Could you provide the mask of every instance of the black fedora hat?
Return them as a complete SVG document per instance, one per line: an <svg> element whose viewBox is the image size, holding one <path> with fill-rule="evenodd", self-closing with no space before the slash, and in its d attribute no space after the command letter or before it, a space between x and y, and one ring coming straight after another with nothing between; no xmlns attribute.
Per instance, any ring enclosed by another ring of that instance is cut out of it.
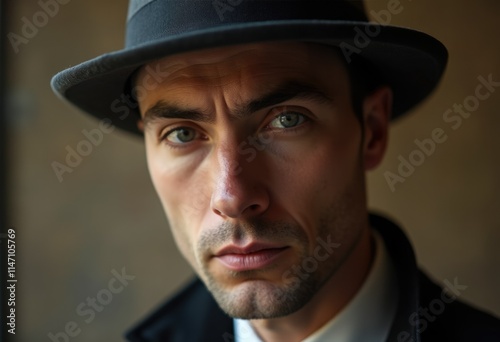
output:
<svg viewBox="0 0 500 342"><path fill-rule="evenodd" d="M118 127L139 134L136 123L139 116L137 105L130 95L130 76L141 66L151 61L170 55L208 48L267 41L301 41L314 42L338 46L343 52L348 62L353 55L358 55L377 68L394 92L393 119L402 115L432 92L441 77L447 62L447 50L438 40L422 32L368 21L362 0L130 0L125 49L103 55L60 72L53 77L51 84L57 94L83 110L101 119L108 118Z"/></svg>

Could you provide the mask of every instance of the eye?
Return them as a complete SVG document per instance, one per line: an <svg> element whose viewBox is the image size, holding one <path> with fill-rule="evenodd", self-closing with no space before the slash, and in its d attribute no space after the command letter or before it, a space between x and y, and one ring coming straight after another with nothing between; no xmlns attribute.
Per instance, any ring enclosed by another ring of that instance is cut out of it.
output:
<svg viewBox="0 0 500 342"><path fill-rule="evenodd" d="M278 115L270 122L269 127L274 128L293 128L303 123L306 119L304 115L300 113L292 111L286 111Z"/></svg>
<svg viewBox="0 0 500 342"><path fill-rule="evenodd" d="M191 142L197 138L199 137L199 135L196 130L193 129L188 127L179 127L174 129L167 132L162 138L162 140L166 140L171 143L174 144L185 144Z"/></svg>

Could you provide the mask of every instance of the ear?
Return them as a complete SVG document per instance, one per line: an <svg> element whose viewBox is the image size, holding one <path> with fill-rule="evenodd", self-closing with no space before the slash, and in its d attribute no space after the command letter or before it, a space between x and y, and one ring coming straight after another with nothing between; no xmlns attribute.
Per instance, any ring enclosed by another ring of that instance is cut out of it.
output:
<svg viewBox="0 0 500 342"><path fill-rule="evenodd" d="M363 156L364 166L365 170L371 170L377 167L384 157L388 140L388 129L390 119L392 112L392 104L393 94L391 88L383 86L378 88L366 97L363 102L364 137Z"/></svg>
<svg viewBox="0 0 500 342"><path fill-rule="evenodd" d="M139 119L137 122L137 127L140 132L144 133L144 123L142 119Z"/></svg>

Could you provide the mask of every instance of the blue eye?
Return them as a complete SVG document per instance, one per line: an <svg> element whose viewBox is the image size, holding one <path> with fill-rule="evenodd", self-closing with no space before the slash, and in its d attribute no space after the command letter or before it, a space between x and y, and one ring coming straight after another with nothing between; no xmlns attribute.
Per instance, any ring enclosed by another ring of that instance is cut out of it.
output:
<svg viewBox="0 0 500 342"><path fill-rule="evenodd" d="M168 132L164 137L164 139L165 139L172 143L177 144L185 144L190 142L196 139L197 137L197 132L193 129L186 127L179 127Z"/></svg>
<svg viewBox="0 0 500 342"><path fill-rule="evenodd" d="M275 117L275 118L269 125L270 127L275 128L293 128L301 124L305 121L305 116L299 113L289 111L291 112L284 112Z"/></svg>

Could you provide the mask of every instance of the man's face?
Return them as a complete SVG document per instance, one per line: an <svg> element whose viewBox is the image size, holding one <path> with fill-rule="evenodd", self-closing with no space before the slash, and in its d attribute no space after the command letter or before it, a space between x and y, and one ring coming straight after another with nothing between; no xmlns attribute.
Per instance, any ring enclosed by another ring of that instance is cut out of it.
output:
<svg viewBox="0 0 500 342"><path fill-rule="evenodd" d="M143 68L136 79L136 85L149 81L149 93L139 96L149 171L179 248L222 307L230 315L247 319L279 317L290 314L305 305L348 257L360 237L366 218L362 129L352 109L348 74L339 57L333 49L305 43L266 43L216 49L171 56L149 65L150 69L162 71L163 78L152 86L148 68Z"/></svg>

